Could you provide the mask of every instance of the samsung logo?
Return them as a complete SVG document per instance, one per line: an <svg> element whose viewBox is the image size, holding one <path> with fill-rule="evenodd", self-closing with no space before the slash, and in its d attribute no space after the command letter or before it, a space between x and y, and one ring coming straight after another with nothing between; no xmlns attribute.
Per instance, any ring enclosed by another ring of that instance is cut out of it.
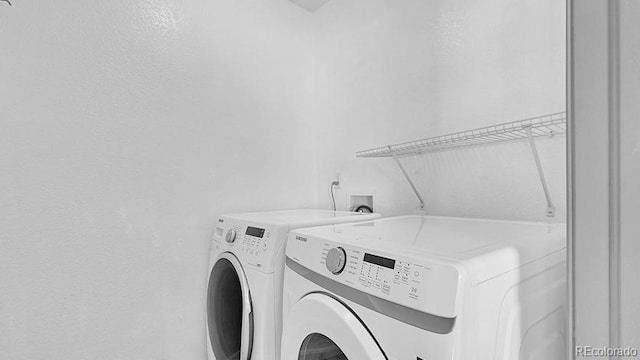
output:
<svg viewBox="0 0 640 360"><path fill-rule="evenodd" d="M307 238L306 238L299 236L294 237L297 238L295 239L303 242L307 242Z"/></svg>

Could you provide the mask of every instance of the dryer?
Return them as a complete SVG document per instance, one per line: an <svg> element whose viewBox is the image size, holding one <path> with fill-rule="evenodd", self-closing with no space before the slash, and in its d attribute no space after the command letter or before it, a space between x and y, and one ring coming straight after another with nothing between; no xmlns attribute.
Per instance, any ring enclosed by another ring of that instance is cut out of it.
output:
<svg viewBox="0 0 640 360"><path fill-rule="evenodd" d="M341 360L347 359L478 360L499 359L560 360L565 358L565 255L565 225L476 219L423 216L404 216L361 223L301 229L291 232L287 243L283 306L282 360L326 359Z"/></svg>
<svg viewBox="0 0 640 360"><path fill-rule="evenodd" d="M319 210L291 210L281 211L232 214L222 216L218 219L210 249L209 276L207 295L207 343L209 360L250 359L266 359L271 360L279 358L279 342L281 330L281 301L285 243L290 230L302 227L369 220L379 217L379 214L368 214Z"/></svg>

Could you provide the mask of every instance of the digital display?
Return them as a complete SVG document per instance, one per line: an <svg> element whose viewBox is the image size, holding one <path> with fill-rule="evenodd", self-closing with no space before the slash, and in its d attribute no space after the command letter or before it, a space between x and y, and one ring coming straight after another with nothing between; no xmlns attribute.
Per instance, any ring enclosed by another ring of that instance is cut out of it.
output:
<svg viewBox="0 0 640 360"><path fill-rule="evenodd" d="M265 230L265 229L248 226L246 231L245 234L248 235L260 238L262 238L264 234Z"/></svg>
<svg viewBox="0 0 640 360"><path fill-rule="evenodd" d="M395 260L379 256L366 253L365 253L364 257L364 261L370 263L391 269L394 269L395 265Z"/></svg>

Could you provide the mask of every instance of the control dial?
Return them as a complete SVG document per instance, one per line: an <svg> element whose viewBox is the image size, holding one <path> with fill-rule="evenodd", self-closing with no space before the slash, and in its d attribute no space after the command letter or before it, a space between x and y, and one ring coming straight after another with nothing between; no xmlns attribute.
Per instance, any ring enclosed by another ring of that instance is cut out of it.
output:
<svg viewBox="0 0 640 360"><path fill-rule="evenodd" d="M331 249L327 254L325 264L327 269L332 273L336 275L341 273L345 267L346 261L346 253L344 249L340 247L336 247Z"/></svg>
<svg viewBox="0 0 640 360"><path fill-rule="evenodd" d="M233 229L229 229L226 234L225 239L226 242L229 243L233 243L236 239L236 231Z"/></svg>

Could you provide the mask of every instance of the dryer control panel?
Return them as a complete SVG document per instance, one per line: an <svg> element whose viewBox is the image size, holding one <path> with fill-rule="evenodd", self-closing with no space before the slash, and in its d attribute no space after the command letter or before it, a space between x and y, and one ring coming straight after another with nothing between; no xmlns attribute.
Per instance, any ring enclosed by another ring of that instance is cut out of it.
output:
<svg viewBox="0 0 640 360"><path fill-rule="evenodd" d="M461 277L461 269L453 264L442 260L395 254L382 250L371 249L349 244L298 234L293 230L287 244L286 256L306 268L330 279L366 293L387 300L421 311L440 316L451 318L457 316ZM346 260L341 271L335 271L335 261L332 257L344 250Z"/></svg>

